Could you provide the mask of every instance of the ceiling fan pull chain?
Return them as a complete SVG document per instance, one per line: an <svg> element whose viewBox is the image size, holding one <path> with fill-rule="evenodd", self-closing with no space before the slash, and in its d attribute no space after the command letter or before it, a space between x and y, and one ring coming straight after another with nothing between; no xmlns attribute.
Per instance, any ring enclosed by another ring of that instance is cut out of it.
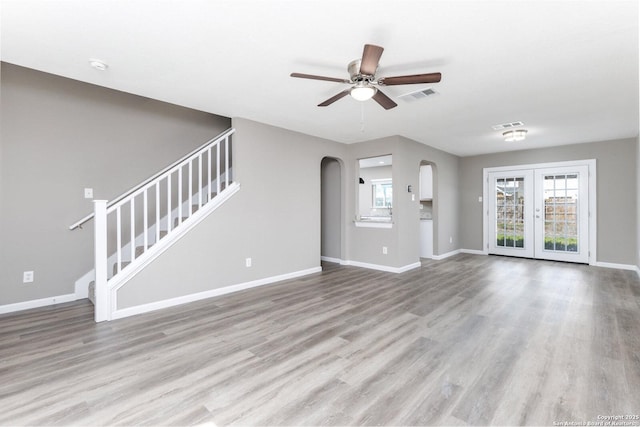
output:
<svg viewBox="0 0 640 427"><path fill-rule="evenodd" d="M365 130L365 126L364 119L365 119L364 114L364 103L361 103L361 120L360 125L361 123L361 128L360 130L363 134Z"/></svg>

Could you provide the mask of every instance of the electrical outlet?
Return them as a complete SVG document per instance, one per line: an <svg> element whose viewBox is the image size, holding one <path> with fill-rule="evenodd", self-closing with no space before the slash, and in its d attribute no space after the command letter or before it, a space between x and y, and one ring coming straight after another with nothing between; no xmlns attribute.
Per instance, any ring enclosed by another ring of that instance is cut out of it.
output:
<svg viewBox="0 0 640 427"><path fill-rule="evenodd" d="M453 239L452 236L450 236L449 243L453 243Z"/></svg>
<svg viewBox="0 0 640 427"><path fill-rule="evenodd" d="M388 248L385 246L383 246L382 249L382 253L386 255L387 253L388 255Z"/></svg>
<svg viewBox="0 0 640 427"><path fill-rule="evenodd" d="M84 197L87 199L92 199L93 197L93 189L91 188L85 188L84 191Z"/></svg>
<svg viewBox="0 0 640 427"><path fill-rule="evenodd" d="M27 271L23 272L23 283L30 283L34 282L34 271Z"/></svg>
<svg viewBox="0 0 640 427"><path fill-rule="evenodd" d="M245 261L245 266L247 267L251 267L252 265L252 258L246 258Z"/></svg>
<svg viewBox="0 0 640 427"><path fill-rule="evenodd" d="M483 200L482 196L479 196L478 198L478 202L481 203Z"/></svg>

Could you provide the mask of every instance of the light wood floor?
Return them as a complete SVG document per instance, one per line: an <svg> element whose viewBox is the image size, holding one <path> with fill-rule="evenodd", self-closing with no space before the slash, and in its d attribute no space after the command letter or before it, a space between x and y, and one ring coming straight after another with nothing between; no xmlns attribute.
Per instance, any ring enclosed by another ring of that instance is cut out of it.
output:
<svg viewBox="0 0 640 427"><path fill-rule="evenodd" d="M425 261L423 267L400 275L329 264L323 273L131 318L100 324L92 323L92 305L82 301L0 317L0 425L97 425L398 425L474 425L503 424L551 425L555 422L597 421L598 416L640 414L640 282L635 272L540 261L469 255L461 255L442 261Z"/></svg>

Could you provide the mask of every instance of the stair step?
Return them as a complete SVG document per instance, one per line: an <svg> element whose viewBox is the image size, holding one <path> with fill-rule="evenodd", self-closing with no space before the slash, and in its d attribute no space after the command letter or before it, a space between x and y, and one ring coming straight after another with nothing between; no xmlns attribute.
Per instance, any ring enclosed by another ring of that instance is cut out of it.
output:
<svg viewBox="0 0 640 427"><path fill-rule="evenodd" d="M145 251L143 245L139 245L141 246L136 246L135 253L135 255L136 259L142 255L143 255ZM160 233L160 239L161 239L167 235L169 233L165 230L161 230ZM130 261L123 261L121 265L121 270L131 263ZM113 275L117 274L117 262L113 267ZM155 243L155 242L148 246L147 250L151 248ZM94 283L94 287L95 285L94 281L90 283Z"/></svg>
<svg viewBox="0 0 640 427"><path fill-rule="evenodd" d="M131 263L130 261L123 261L121 264L121 270L123 269ZM117 268L117 263L115 263L113 267L113 275L115 275L118 273Z"/></svg>
<svg viewBox="0 0 640 427"><path fill-rule="evenodd" d="M95 306L95 281L91 281L89 284L88 289L88 298Z"/></svg>
<svg viewBox="0 0 640 427"><path fill-rule="evenodd" d="M196 212L199 208L198 209L198 205L192 205L192 214ZM179 220L180 219L176 218L174 220L173 226L176 227L179 225ZM182 223L183 222L190 217L184 217L183 215L182 219Z"/></svg>
<svg viewBox="0 0 640 427"><path fill-rule="evenodd" d="M137 246L135 250L135 257L137 258L141 256L145 251L143 246ZM164 238L168 233L166 230L160 230L160 239ZM192 214L199 210L198 204L194 204L191 208L192 208ZM131 263L130 261L123 261L121 265L121 270ZM176 227L179 225L179 219L175 217L173 226ZM117 275L117 262L113 267L113 275ZM211 198L213 198L218 194L215 192L211 193ZM186 221L190 217L182 217L182 222ZM153 246L151 243L148 247L149 248Z"/></svg>

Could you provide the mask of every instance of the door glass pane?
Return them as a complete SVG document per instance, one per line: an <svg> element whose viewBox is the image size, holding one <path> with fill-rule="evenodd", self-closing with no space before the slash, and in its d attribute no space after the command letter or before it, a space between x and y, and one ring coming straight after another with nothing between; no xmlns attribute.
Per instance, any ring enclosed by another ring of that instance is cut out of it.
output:
<svg viewBox="0 0 640 427"><path fill-rule="evenodd" d="M502 178L496 179L495 195L496 207L496 232L495 239L497 247L516 248L524 248L524 177L515 177L513 178Z"/></svg>
<svg viewBox="0 0 640 427"><path fill-rule="evenodd" d="M578 206L578 174L551 175L544 175L544 250L559 252L578 252L579 245L578 238L578 221L579 217Z"/></svg>

